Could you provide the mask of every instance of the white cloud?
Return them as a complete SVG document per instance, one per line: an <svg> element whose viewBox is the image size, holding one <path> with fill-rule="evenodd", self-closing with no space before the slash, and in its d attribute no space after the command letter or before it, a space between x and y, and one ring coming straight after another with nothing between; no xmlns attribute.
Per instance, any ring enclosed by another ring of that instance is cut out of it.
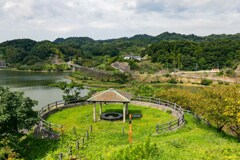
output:
<svg viewBox="0 0 240 160"><path fill-rule="evenodd" d="M96 39L102 39L136 35L145 33L155 35L159 34L165 31L176 32L187 34L195 33L193 34L203 35L225 33L235 33L239 32L240 24L240 0L203 0L199 1L193 0L37 0L0 0L0 28L1 32L0 41L4 41L9 39L22 38L31 38L37 40L49 39L52 40L58 37L81 36L89 36Z"/></svg>

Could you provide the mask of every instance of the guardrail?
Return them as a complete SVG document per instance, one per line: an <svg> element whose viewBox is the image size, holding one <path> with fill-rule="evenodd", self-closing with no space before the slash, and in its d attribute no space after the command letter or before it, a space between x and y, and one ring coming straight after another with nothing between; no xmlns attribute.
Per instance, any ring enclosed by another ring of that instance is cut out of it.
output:
<svg viewBox="0 0 240 160"><path fill-rule="evenodd" d="M185 121L184 116L184 111L181 106L180 106L175 103L166 100L158 99L160 98L143 97L136 97L131 99L133 100L147 102L156 104L161 105L168 108L176 113L177 113L177 120L170 121L166 123L161 124L157 124L156 127L156 132L157 134L162 133L168 132L174 130L175 130L184 125Z"/></svg>

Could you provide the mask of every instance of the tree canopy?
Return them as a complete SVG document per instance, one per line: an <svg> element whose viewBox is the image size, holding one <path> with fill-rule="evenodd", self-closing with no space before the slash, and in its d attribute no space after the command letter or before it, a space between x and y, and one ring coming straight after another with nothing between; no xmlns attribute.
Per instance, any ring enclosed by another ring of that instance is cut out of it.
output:
<svg viewBox="0 0 240 160"><path fill-rule="evenodd" d="M32 107L37 104L37 102L33 100L32 100L28 97L24 97L24 96L23 92L12 92L7 88L0 87L0 159L16 158L18 155L16 151L18 148L18 141L21 137L19 133L20 129L29 129L36 123L37 119L37 113L33 111Z"/></svg>
<svg viewBox="0 0 240 160"><path fill-rule="evenodd" d="M37 118L36 112L33 111L32 107L36 105L37 103L36 101L32 100L28 97L24 97L24 96L23 92L12 92L7 88L0 87L0 133L1 135L5 133L10 134L15 134L21 129L29 129L36 122Z"/></svg>

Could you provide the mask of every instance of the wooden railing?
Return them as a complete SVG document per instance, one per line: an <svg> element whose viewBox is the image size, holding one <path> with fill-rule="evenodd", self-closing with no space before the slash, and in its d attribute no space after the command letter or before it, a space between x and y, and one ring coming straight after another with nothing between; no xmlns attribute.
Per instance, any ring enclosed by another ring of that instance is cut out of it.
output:
<svg viewBox="0 0 240 160"><path fill-rule="evenodd" d="M157 124L156 127L156 132L157 134L167 132L174 130L175 130L180 127L184 125L185 121L184 116L184 111L181 106L180 106L175 103L166 100L158 99L160 98L143 97L136 97L131 99L133 100L146 102L153 103L159 105L161 105L167 108L173 112L175 112L177 117L177 120L170 121L166 123L161 124Z"/></svg>
<svg viewBox="0 0 240 160"><path fill-rule="evenodd" d="M54 130L55 131L59 131L63 129L63 126L61 125L52 123L45 120L48 116L60 110L65 108L69 108L77 106L83 106L91 103L92 102L83 101L76 99L71 99L73 100L68 100L66 101L62 100L51 103L43 107L38 111L38 115L40 120L40 123L50 131Z"/></svg>
<svg viewBox="0 0 240 160"><path fill-rule="evenodd" d="M181 106L178 105L169 101L156 98L146 97L136 97L131 99L134 101L140 101L152 103L159 105L161 105L167 108L176 114L177 118L176 120L170 121L166 123L156 125L156 133L162 133L170 131L175 130L180 127L185 123L184 116L184 111ZM52 123L45 120L48 116L60 110L65 108L69 108L77 106L83 106L89 104L91 104L91 102L77 100L73 98L73 100L64 101L64 100L54 102L47 105L43 107L38 111L38 115L41 121L42 125L46 127L49 130L59 131L63 129L62 125Z"/></svg>

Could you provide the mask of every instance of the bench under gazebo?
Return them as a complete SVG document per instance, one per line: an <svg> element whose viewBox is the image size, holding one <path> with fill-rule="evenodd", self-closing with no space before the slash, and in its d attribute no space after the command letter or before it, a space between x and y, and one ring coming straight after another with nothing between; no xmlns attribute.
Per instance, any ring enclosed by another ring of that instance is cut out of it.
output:
<svg viewBox="0 0 240 160"><path fill-rule="evenodd" d="M96 121L96 104L99 103L100 105L100 115L102 115L102 104L105 103L123 103L123 122L127 121L126 120L126 115L128 115L128 104L131 100L132 95L130 93L119 90L118 90L111 88L110 89L103 91L95 93L92 97L88 99L89 102L93 102L93 119L95 123Z"/></svg>

